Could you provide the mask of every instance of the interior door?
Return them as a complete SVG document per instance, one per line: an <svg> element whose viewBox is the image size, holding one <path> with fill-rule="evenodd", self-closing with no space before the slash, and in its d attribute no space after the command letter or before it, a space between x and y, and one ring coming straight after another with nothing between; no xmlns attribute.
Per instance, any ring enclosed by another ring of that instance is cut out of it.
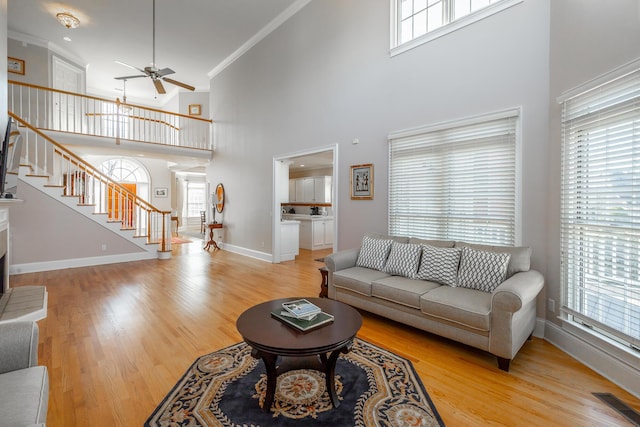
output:
<svg viewBox="0 0 640 427"><path fill-rule="evenodd" d="M54 130L82 133L82 104L79 98L71 95L60 93L54 93L52 98L53 104L53 117L52 124ZM84 72L80 69L56 57L52 57L52 70L53 88L64 91L80 94L84 93Z"/></svg>

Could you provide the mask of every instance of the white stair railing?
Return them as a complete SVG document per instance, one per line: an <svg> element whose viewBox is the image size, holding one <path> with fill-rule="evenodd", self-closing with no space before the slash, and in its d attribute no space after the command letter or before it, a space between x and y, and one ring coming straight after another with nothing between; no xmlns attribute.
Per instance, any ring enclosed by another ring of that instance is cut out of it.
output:
<svg viewBox="0 0 640 427"><path fill-rule="evenodd" d="M14 81L8 81L9 110L39 129L112 138L118 143L122 140L126 140L171 146L207 150L212 150L211 134L212 120L169 112L161 110L85 95Z"/></svg>
<svg viewBox="0 0 640 427"><path fill-rule="evenodd" d="M78 197L78 205L93 206L93 214L105 214L108 222L120 223L123 230L133 230L135 237L146 238L146 243L159 245L159 252L171 252L170 219L170 212L160 210L110 178L12 112L8 112L18 125L19 135L23 138L21 164L30 167L31 171L30 175L47 177L47 187L59 187L63 189L63 197Z"/></svg>

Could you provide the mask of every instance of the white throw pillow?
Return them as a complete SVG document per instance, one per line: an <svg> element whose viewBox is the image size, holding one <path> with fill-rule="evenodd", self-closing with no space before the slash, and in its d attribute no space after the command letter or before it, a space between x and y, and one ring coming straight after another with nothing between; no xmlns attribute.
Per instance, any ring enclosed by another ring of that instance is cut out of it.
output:
<svg viewBox="0 0 640 427"><path fill-rule="evenodd" d="M457 285L457 278L461 252L461 248L444 248L427 245L422 245L422 257L417 275L418 279L431 281L437 283L454 287Z"/></svg>
<svg viewBox="0 0 640 427"><path fill-rule="evenodd" d="M399 243L394 241L392 244L389 256L384 269L387 274L402 276L410 278L414 278L420 261L421 248L420 245L404 243Z"/></svg>
<svg viewBox="0 0 640 427"><path fill-rule="evenodd" d="M360 267L364 267L382 271L386 262L393 240L387 239L376 239L365 236L363 239L356 265Z"/></svg>
<svg viewBox="0 0 640 427"><path fill-rule="evenodd" d="M480 290L486 292L492 292L506 279L507 269L510 258L510 253L503 253L482 251L463 246L458 279L458 286L468 288Z"/></svg>

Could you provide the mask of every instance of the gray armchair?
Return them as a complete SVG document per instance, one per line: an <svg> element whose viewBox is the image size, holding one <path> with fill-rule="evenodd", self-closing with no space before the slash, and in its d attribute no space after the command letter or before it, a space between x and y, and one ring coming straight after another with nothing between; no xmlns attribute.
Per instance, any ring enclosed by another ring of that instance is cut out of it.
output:
<svg viewBox="0 0 640 427"><path fill-rule="evenodd" d="M47 367L37 365L38 337L39 331L36 322L8 322L0 324L0 424L4 427L44 426L46 422L49 388Z"/></svg>

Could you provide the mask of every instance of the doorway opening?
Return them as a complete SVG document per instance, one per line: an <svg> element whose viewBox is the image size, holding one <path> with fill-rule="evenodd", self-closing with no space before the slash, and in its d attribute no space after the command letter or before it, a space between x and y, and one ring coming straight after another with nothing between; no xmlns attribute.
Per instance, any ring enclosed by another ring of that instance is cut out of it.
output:
<svg viewBox="0 0 640 427"><path fill-rule="evenodd" d="M280 263L283 258L282 249L288 250L288 243L283 246L281 225L283 217L292 211L311 216L317 214L324 215L327 221L321 221L327 228L322 234L324 241L319 243L312 238L302 234L300 239L305 247L305 240L311 239L313 244L320 243L319 247L336 249L338 224L338 199L337 195L338 181L338 157L337 144L303 151L274 156L273 175L274 197L273 201L272 258L272 263ZM314 189L323 195L322 200L310 199L304 189ZM297 183L297 180L304 180L308 178L318 178L309 183ZM291 202L291 197L296 197L295 202ZM304 234L308 229L303 227ZM309 222L311 228L314 222ZM319 235L318 230L314 230Z"/></svg>

